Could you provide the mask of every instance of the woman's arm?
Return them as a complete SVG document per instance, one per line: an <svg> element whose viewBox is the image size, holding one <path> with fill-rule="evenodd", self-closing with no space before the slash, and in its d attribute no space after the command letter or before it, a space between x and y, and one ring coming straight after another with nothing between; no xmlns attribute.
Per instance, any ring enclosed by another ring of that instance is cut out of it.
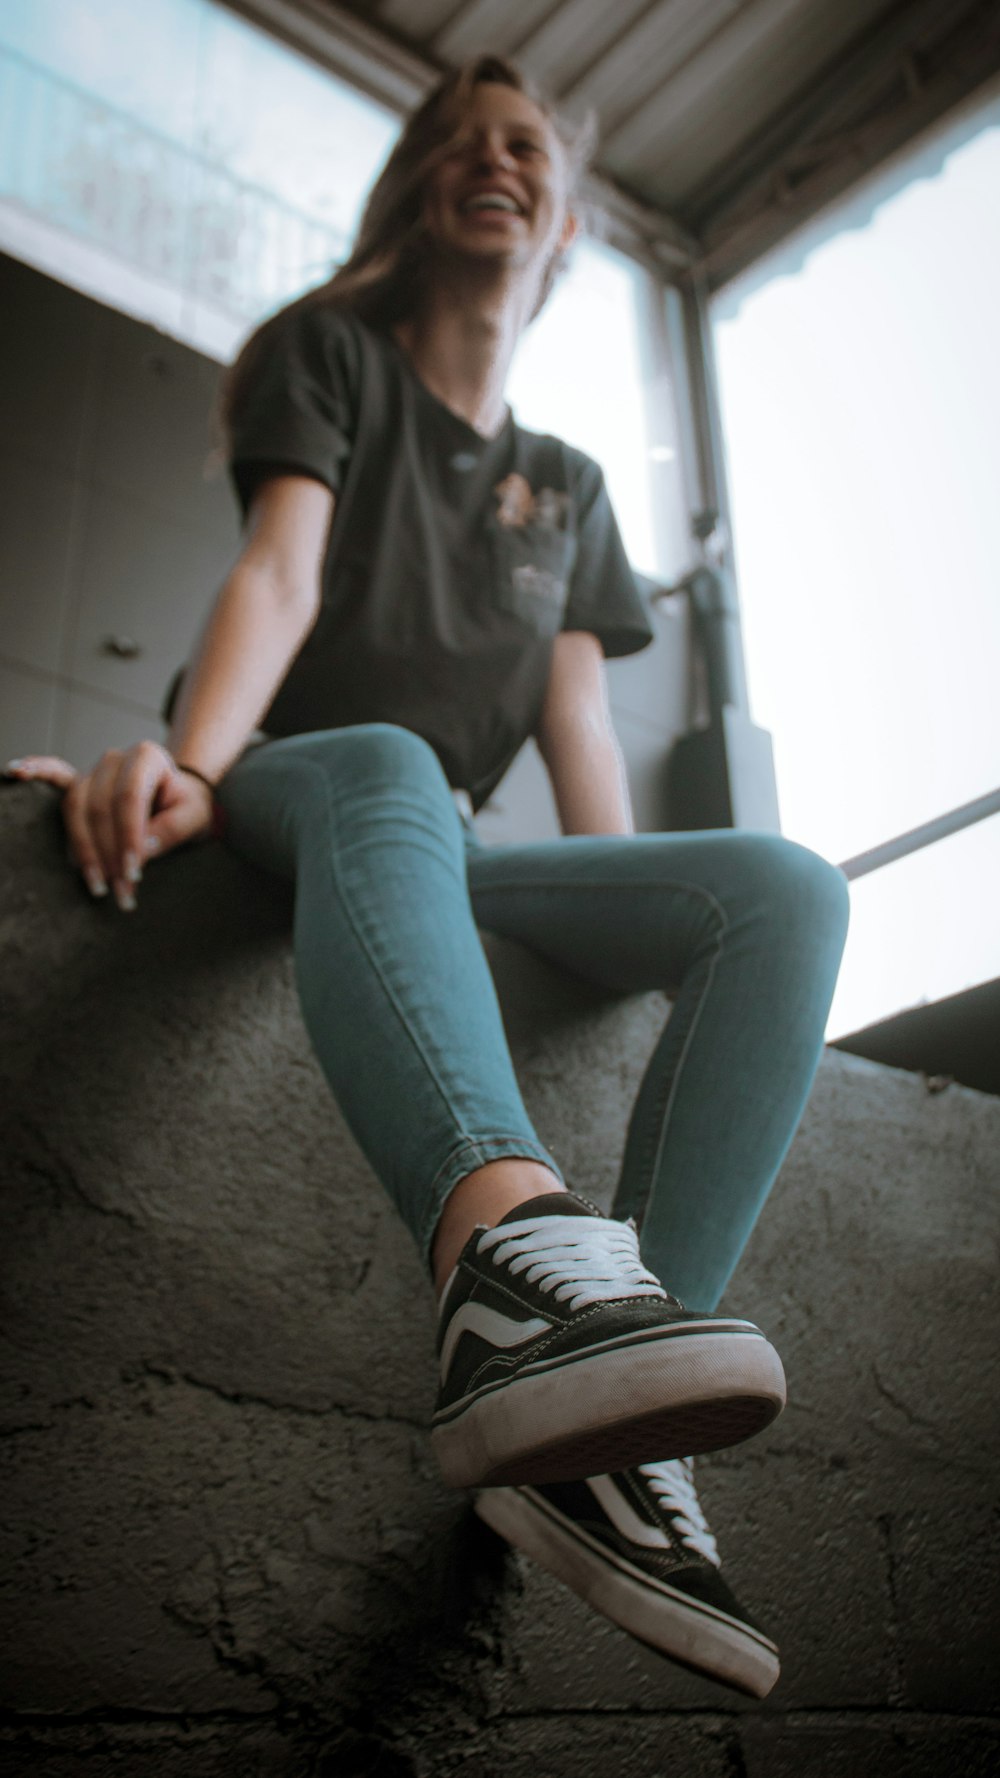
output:
<svg viewBox="0 0 1000 1778"><path fill-rule="evenodd" d="M624 762L611 719L602 646L597 637L584 631L567 631L557 637L546 696L535 736L550 778L563 834L629 834L634 831Z"/></svg>
<svg viewBox="0 0 1000 1778"><path fill-rule="evenodd" d="M334 508L334 495L325 485L304 476L276 476L261 484L251 506L243 551L220 592L189 667L166 749L150 739L124 751L108 750L90 773L79 774L63 760L29 756L8 766L8 775L45 780L65 791L63 810L73 858L95 896L106 895L110 886L123 910L135 906L134 891L147 858L209 832L212 818L212 793L198 777L176 770L175 759L215 783L235 760L268 706L319 611L322 566Z"/></svg>
<svg viewBox="0 0 1000 1778"><path fill-rule="evenodd" d="M269 705L292 660L317 618L321 593L321 572L335 504L332 491L314 479L292 475L269 478L257 491L249 512L245 545L216 602L184 681L167 744L173 756L216 783L234 761Z"/></svg>

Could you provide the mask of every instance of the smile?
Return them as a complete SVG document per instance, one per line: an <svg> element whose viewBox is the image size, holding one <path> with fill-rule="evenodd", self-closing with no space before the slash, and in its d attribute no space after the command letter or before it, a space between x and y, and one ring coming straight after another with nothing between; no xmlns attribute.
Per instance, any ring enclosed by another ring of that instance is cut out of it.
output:
<svg viewBox="0 0 1000 1778"><path fill-rule="evenodd" d="M465 201L460 207L460 213L465 214L486 211L497 211L521 216L524 212L514 199L505 194L497 193L481 193Z"/></svg>

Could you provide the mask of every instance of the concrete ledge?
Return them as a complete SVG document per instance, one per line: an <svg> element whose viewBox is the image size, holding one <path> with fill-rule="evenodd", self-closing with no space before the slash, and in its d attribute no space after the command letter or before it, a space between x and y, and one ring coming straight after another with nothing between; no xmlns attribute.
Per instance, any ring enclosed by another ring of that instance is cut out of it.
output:
<svg viewBox="0 0 1000 1778"><path fill-rule="evenodd" d="M290 974L287 892L210 846L165 860L150 871L134 917L91 903L64 865L55 801L41 788L5 786L0 797L0 849L4 860L2 1069L12 1087L4 1122L3 1616L0 1763L31 1778L127 1772L129 1778L465 1774L465 1778L658 1778L904 1778L984 1778L999 1767L996 1516L999 1101L831 1053L731 1297L775 1336L790 1375L790 1409L762 1439L701 1464L702 1489L734 1582L783 1645L784 1679L766 1706L745 1703L641 1650L503 1549L438 1480L424 1434L434 1394L431 1301L409 1240L348 1137L302 1033ZM488 941L532 1115L580 1188L607 1201L631 1096L665 1010L656 997L611 1004L511 947Z"/></svg>

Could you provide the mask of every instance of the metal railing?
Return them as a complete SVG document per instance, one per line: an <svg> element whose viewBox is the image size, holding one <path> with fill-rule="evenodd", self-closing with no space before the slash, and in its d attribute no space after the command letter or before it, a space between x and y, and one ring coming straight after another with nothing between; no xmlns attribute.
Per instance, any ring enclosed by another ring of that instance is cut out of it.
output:
<svg viewBox="0 0 1000 1778"><path fill-rule="evenodd" d="M722 729L724 714L729 709L743 719L731 737L732 746L747 750L738 774L746 778L752 772L759 778L774 774L772 761L758 746L751 754L749 743L757 733L749 722L747 692L740 640L738 605L731 577L718 567L702 564L671 587L645 581L647 594L653 602L681 595L688 598L694 624L694 632L705 664L709 710L709 728ZM1000 788L985 794L843 861L839 867L850 881L861 878L986 819L1000 813ZM716 769L733 776L734 760L721 754Z"/></svg>
<svg viewBox="0 0 1000 1778"><path fill-rule="evenodd" d="M850 880L854 880L897 861L1000 812L1000 789L996 789L843 862L839 867Z"/></svg>
<svg viewBox="0 0 1000 1778"><path fill-rule="evenodd" d="M0 201L12 204L186 294L249 322L320 277L346 256L347 234L292 206L265 189L234 176L223 164L180 144L12 50L0 50Z"/></svg>

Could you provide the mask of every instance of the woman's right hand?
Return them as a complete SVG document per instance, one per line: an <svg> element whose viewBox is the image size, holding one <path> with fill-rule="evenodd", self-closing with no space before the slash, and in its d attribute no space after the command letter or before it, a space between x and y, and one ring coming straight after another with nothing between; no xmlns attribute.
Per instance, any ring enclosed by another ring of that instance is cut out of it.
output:
<svg viewBox="0 0 1000 1778"><path fill-rule="evenodd" d="M123 912L135 908L135 890L147 861L189 841L209 836L213 829L213 799L207 784L178 768L164 746L147 739L125 750L107 750L90 772L80 774L67 761L51 756L26 756L8 763L5 775L19 780L48 782L63 791L63 814L72 857L94 897L104 897L111 890Z"/></svg>

